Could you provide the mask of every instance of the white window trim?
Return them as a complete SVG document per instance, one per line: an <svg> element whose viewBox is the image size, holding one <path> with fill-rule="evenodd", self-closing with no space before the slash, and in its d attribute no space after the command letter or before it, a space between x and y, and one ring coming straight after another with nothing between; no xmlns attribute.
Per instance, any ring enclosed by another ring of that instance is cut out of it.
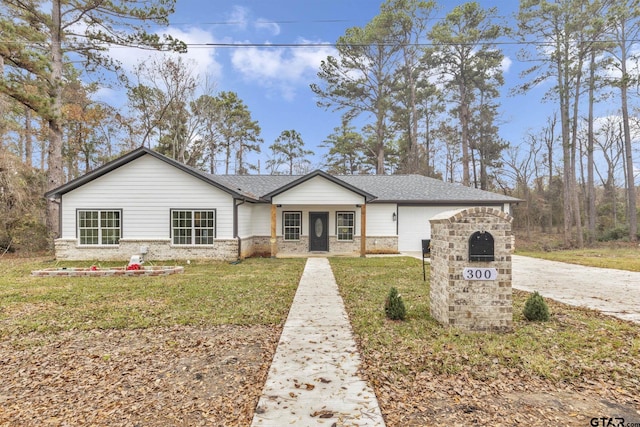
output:
<svg viewBox="0 0 640 427"><path fill-rule="evenodd" d="M119 243L122 238L122 209L88 209L84 208L76 210L76 234L78 246L88 247L89 246L115 247L119 245ZM98 234L97 238L98 242L96 243L82 243L81 238L81 229L93 229L93 227L80 227L80 212L98 212L98 224L97 228ZM102 215L105 213L118 213L118 227L107 227L103 228L101 225ZM102 243L103 232L104 228L109 230L118 229L118 234L117 243Z"/></svg>
<svg viewBox="0 0 640 427"><path fill-rule="evenodd" d="M282 211L282 234L283 240L288 242L299 241L302 235L302 211ZM286 226L285 218L286 214L294 214L298 215L299 219L299 226ZM298 228L298 239L287 239L286 236L287 236L286 229L289 228Z"/></svg>
<svg viewBox="0 0 640 427"><path fill-rule="evenodd" d="M217 210L209 208L192 209L176 208L174 209L170 209L170 237L171 245L185 247L185 246L200 247L213 246L217 237ZM196 227L193 217L195 212L213 212L213 243L196 243L195 241L196 229L211 229L208 227ZM191 215L191 228L190 243L174 243L174 232L175 228L173 222L175 212L189 212Z"/></svg>
<svg viewBox="0 0 640 427"><path fill-rule="evenodd" d="M354 241L354 238L356 230L356 218L355 211L336 211L336 240L344 242L350 242ZM352 215L353 219L353 226L340 226L338 218L342 214L348 214ZM339 231L340 228L351 228L351 239L341 239Z"/></svg>

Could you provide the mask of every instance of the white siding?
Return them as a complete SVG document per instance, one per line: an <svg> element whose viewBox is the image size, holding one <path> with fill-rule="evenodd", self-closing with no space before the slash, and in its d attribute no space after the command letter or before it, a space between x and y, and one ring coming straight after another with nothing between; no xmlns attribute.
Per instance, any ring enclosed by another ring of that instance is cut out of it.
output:
<svg viewBox="0 0 640 427"><path fill-rule="evenodd" d="M356 235L360 237L361 229L361 209L353 205L330 205L318 206L296 205L285 205L277 208L276 219L276 229L278 237L282 235L282 212L287 211L293 211L302 212L302 235L308 235L308 224L309 212L329 212L329 235L335 236L336 230L336 212L340 211L355 212ZM243 238L254 236L270 236L270 230L271 204L247 204L239 206L239 235ZM371 236L397 236L397 222L393 221L392 214L398 211L395 204L367 204L367 234Z"/></svg>
<svg viewBox="0 0 640 427"><path fill-rule="evenodd" d="M270 236L271 230L271 204L254 204L252 211L252 219L251 223L250 234L254 236Z"/></svg>
<svg viewBox="0 0 640 427"><path fill-rule="evenodd" d="M243 203L238 205L238 236L241 238L246 238L252 236L251 231L253 216L253 204L247 203Z"/></svg>
<svg viewBox="0 0 640 427"><path fill-rule="evenodd" d="M393 214L397 212L397 204L375 204L367 204L366 208L367 216L367 235L372 236L397 236L397 221L393 222Z"/></svg>
<svg viewBox="0 0 640 427"><path fill-rule="evenodd" d="M286 205L294 204L301 205L312 205L343 204L352 205L364 203L364 197L353 192L320 176L316 176L272 198L272 203Z"/></svg>
<svg viewBox="0 0 640 427"><path fill-rule="evenodd" d="M422 251L421 239L431 239L431 229L429 219L441 212L468 207L466 206L446 205L448 206L398 206L398 251Z"/></svg>
<svg viewBox="0 0 640 427"><path fill-rule="evenodd" d="M255 236L270 236L270 215L271 204L263 204L245 203L238 206L238 233L239 237L244 238Z"/></svg>
<svg viewBox="0 0 640 427"><path fill-rule="evenodd" d="M354 236L360 236L361 230L361 210L353 205L348 206L336 205L315 206L287 205L289 206L278 207L276 217L276 232L277 236L282 236L282 212L302 212L302 236L309 236L309 212L327 212L329 221L329 236L336 236L336 212L355 212L355 227ZM267 234L270 235L270 228Z"/></svg>
<svg viewBox="0 0 640 427"><path fill-rule="evenodd" d="M149 155L145 155L64 195L62 199L62 238L76 239L76 209L122 209L122 239L170 239L170 209L216 209L216 237L222 239L233 238L233 200L231 195Z"/></svg>

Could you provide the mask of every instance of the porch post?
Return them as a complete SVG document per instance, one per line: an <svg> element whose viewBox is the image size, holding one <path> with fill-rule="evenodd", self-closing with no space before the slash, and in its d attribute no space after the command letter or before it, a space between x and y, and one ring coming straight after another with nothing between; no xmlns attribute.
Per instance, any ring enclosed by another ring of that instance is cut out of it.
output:
<svg viewBox="0 0 640 427"><path fill-rule="evenodd" d="M367 237L366 228L366 204L362 204L361 209L361 239L360 256L365 258L366 254L366 235Z"/></svg>
<svg viewBox="0 0 640 427"><path fill-rule="evenodd" d="M274 203L271 206L271 227L270 246L270 250L271 258L275 258L277 251L276 229L277 207Z"/></svg>

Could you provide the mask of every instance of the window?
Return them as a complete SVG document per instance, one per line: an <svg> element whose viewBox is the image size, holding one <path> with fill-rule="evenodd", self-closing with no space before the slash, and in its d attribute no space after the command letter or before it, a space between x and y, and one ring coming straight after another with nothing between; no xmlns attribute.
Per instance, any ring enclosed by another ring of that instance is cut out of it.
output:
<svg viewBox="0 0 640 427"><path fill-rule="evenodd" d="M77 213L79 245L118 245L121 235L121 210L79 210Z"/></svg>
<svg viewBox="0 0 640 427"><path fill-rule="evenodd" d="M215 210L172 210L172 243L178 245L210 245L214 243L215 233Z"/></svg>
<svg viewBox="0 0 640 427"><path fill-rule="evenodd" d="M283 230L284 240L299 240L301 232L301 212L283 212Z"/></svg>
<svg viewBox="0 0 640 427"><path fill-rule="evenodd" d="M337 236L337 240L342 241L348 241L353 240L354 231L355 225L355 212L337 212L336 214Z"/></svg>

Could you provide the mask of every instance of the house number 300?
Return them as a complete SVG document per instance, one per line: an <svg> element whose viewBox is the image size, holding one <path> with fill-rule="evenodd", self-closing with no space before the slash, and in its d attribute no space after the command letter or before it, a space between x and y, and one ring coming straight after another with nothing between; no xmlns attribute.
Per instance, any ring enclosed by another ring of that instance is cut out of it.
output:
<svg viewBox="0 0 640 427"><path fill-rule="evenodd" d="M483 280L487 281L492 280L497 280L497 269L493 268L464 268L463 272L463 276L465 280Z"/></svg>

